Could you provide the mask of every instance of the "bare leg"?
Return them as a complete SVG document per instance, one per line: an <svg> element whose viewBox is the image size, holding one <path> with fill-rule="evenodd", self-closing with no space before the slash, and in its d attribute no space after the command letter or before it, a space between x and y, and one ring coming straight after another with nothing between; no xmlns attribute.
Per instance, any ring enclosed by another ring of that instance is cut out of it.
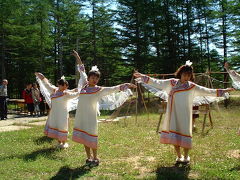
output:
<svg viewBox="0 0 240 180"><path fill-rule="evenodd" d="M92 149L93 155L93 164L91 165L96 166L100 165L99 164L99 159L97 157L97 149Z"/></svg>
<svg viewBox="0 0 240 180"><path fill-rule="evenodd" d="M181 158L181 155L180 146L178 146L174 145L174 147L178 157Z"/></svg>
<svg viewBox="0 0 240 180"><path fill-rule="evenodd" d="M99 159L97 157L97 149L92 149L94 161L95 160Z"/></svg>
<svg viewBox="0 0 240 180"><path fill-rule="evenodd" d="M91 155L90 148L84 145L86 154L88 159L91 159Z"/></svg>
<svg viewBox="0 0 240 180"><path fill-rule="evenodd" d="M188 157L189 149L185 148L184 149L184 158L187 158Z"/></svg>

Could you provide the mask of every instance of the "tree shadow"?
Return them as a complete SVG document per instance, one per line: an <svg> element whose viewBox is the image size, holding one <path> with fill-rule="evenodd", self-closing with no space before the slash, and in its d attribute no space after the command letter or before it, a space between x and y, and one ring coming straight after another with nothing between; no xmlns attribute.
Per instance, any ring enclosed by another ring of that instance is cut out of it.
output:
<svg viewBox="0 0 240 180"><path fill-rule="evenodd" d="M188 176L191 169L189 164L187 163L177 163L173 166L169 167L158 167L156 171L157 179L171 180L178 179L185 180L189 179Z"/></svg>
<svg viewBox="0 0 240 180"><path fill-rule="evenodd" d="M53 152L60 151L59 149L51 147L51 148L42 149L35 151L32 152L32 153L25 155L23 159L26 161L34 161L36 160L38 156L42 156L46 157L50 159L56 159L56 158L53 154L55 153Z"/></svg>
<svg viewBox="0 0 240 180"><path fill-rule="evenodd" d="M229 170L232 171L240 171L240 165L231 169Z"/></svg>
<svg viewBox="0 0 240 180"><path fill-rule="evenodd" d="M78 168L69 168L68 166L64 166L60 168L56 175L49 179L52 180L57 180L62 179L60 180L78 179L85 174L89 173L91 171L91 167L84 165Z"/></svg>
<svg viewBox="0 0 240 180"><path fill-rule="evenodd" d="M6 157L2 156L0 157L0 161L9 160L19 158L17 159L22 159L24 156L24 154L20 155L16 155L4 156Z"/></svg>
<svg viewBox="0 0 240 180"><path fill-rule="evenodd" d="M41 136L43 137L40 137L33 141L38 145L40 145L46 143L50 143L55 139L50 138L46 136Z"/></svg>

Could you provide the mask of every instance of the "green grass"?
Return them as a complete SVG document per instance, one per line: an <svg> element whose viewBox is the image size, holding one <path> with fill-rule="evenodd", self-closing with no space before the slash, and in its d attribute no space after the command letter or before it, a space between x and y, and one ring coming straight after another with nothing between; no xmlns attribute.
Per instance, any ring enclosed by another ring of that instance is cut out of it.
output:
<svg viewBox="0 0 240 180"><path fill-rule="evenodd" d="M237 130L240 125L240 109L236 106L230 106L227 110L221 107L219 111L212 111L214 126L213 130L207 125L205 134L201 136L202 114L197 121L197 132L194 133L193 142L193 149L189 152L192 160L190 166L174 167L175 155L172 146L159 144L159 137L155 132L159 114L150 114L150 119L148 120L147 115L139 115L136 123L135 117L127 119L125 123L122 119L120 122L99 124L99 138L100 142L99 155L101 162L100 166L89 170L83 168L84 163L86 158L83 146L69 140L70 148L65 150L57 150L53 148L56 142L43 136L43 126L30 129L12 132L4 132L0 133L0 179L76 179L80 178L107 179L240 179L240 161L239 157L240 147L240 136L237 136Z"/></svg>

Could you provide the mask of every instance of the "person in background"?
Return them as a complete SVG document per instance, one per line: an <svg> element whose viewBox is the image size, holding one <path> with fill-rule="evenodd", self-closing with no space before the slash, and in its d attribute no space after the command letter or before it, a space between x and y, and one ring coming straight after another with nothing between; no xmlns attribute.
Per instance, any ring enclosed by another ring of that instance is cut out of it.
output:
<svg viewBox="0 0 240 180"><path fill-rule="evenodd" d="M26 87L23 91L22 95L24 100L25 100L25 102L27 105L28 113L29 111L31 116L32 116L34 111L34 107L32 95L32 84L30 83L29 82L26 86Z"/></svg>
<svg viewBox="0 0 240 180"><path fill-rule="evenodd" d="M39 105L40 111L40 116L44 116L45 114L45 110L46 110L48 105L45 103L45 98L44 97L40 92L40 96L41 100Z"/></svg>
<svg viewBox="0 0 240 180"><path fill-rule="evenodd" d="M0 110L1 120L7 119L7 95L8 97L7 93L7 89L8 81L5 79L4 78L0 87Z"/></svg>
<svg viewBox="0 0 240 180"><path fill-rule="evenodd" d="M40 116L40 110L39 106L41 99L40 94L40 90L38 88L36 83L33 83L32 92L33 103L34 105L34 110L35 116Z"/></svg>

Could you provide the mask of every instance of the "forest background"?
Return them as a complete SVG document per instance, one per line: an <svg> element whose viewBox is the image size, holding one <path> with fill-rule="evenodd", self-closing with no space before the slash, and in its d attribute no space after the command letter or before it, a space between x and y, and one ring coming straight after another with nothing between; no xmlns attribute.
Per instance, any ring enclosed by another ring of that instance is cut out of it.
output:
<svg viewBox="0 0 240 180"><path fill-rule="evenodd" d="M218 71L224 71L224 62L228 61L234 69L239 67L240 45L240 1L235 0L1 0L0 7L0 77L9 79L8 91L11 98L20 98L26 83L35 81L34 71L39 71L47 76L54 84L63 74L70 83L70 88L75 87L75 59L70 55L73 48L78 51L88 71L92 65L98 65L102 75L100 85L110 86L130 81L134 68L143 73L174 73L180 65L185 64L185 60L192 60L195 72ZM217 74L213 77L221 81L226 80L226 76Z"/></svg>

